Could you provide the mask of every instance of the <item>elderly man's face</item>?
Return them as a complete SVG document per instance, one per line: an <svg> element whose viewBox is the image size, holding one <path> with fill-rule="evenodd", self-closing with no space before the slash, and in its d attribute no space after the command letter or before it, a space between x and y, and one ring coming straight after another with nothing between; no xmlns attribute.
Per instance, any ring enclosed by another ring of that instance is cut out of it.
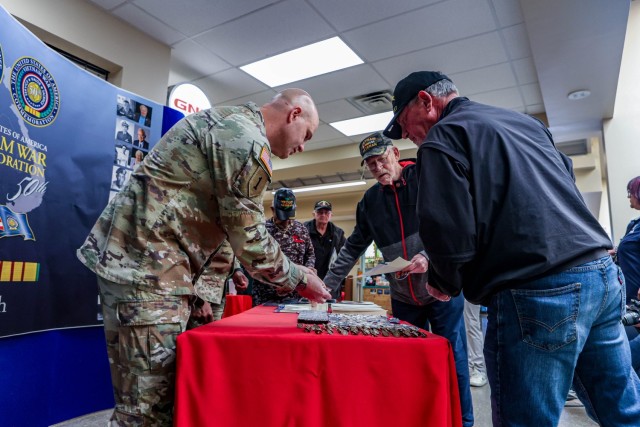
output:
<svg viewBox="0 0 640 427"><path fill-rule="evenodd" d="M390 147L381 155L368 157L365 161L367 167L375 179L382 185L390 185L400 177L401 167L398 161L399 159L399 153L397 147Z"/></svg>
<svg viewBox="0 0 640 427"><path fill-rule="evenodd" d="M419 147L425 139L427 134L430 129L438 120L433 104L418 97L409 103L404 109L396 121L402 127L402 138L409 139Z"/></svg>
<svg viewBox="0 0 640 427"><path fill-rule="evenodd" d="M140 141L144 141L146 139L146 135L143 129L138 129L138 138Z"/></svg>
<svg viewBox="0 0 640 427"><path fill-rule="evenodd" d="M332 215L332 211L328 209L319 209L315 211L314 212L314 217L316 221L317 224L321 224L324 225L328 223L331 219Z"/></svg>

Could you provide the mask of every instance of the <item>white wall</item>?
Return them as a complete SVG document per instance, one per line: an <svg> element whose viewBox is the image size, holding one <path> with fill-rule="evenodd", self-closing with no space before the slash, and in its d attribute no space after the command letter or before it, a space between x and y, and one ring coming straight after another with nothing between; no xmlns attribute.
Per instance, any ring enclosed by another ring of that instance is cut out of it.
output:
<svg viewBox="0 0 640 427"><path fill-rule="evenodd" d="M127 23L108 14L102 9L88 1L80 0L2 0L2 6L23 23L42 40L110 71L109 81L117 86L162 104L166 102L167 85L169 73L171 49L132 27Z"/></svg>
<svg viewBox="0 0 640 427"><path fill-rule="evenodd" d="M626 186L629 180L640 175L640 88L638 72L640 65L640 2L634 1L631 5L618 85L615 108L613 118L604 122L604 139L607 163L609 196L610 200L614 244L618 243L624 232L629 220L639 215L639 212L630 208L626 190Z"/></svg>

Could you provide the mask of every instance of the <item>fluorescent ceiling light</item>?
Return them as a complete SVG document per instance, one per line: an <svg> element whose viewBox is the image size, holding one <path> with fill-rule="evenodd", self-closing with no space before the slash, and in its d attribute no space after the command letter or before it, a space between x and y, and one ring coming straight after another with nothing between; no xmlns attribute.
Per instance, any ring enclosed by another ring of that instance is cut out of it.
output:
<svg viewBox="0 0 640 427"><path fill-rule="evenodd" d="M364 62L338 37L333 38L296 49L262 60L240 67L242 70L271 87L277 86L361 64Z"/></svg>
<svg viewBox="0 0 640 427"><path fill-rule="evenodd" d="M355 186L361 185L365 185L367 181L361 180L360 181L340 182L342 183L319 185L313 186L309 186L297 188L290 188L294 193L298 193L323 190L339 188ZM275 191L272 191L272 194L275 194Z"/></svg>
<svg viewBox="0 0 640 427"><path fill-rule="evenodd" d="M347 136L360 135L358 134L370 133L382 130L386 127L393 117L393 112L386 112L347 120L330 123L330 125L342 133Z"/></svg>

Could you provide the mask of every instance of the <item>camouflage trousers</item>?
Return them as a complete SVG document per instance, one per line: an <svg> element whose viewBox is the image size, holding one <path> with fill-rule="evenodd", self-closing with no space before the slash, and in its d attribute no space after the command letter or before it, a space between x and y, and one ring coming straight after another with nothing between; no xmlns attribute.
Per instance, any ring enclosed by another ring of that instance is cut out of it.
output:
<svg viewBox="0 0 640 427"><path fill-rule="evenodd" d="M163 295L140 291L131 286L114 283L98 277L98 281L102 306L107 349L116 406L111 419L111 426L172 426L175 383L176 359L176 340L178 335L186 330L190 313L189 296L179 296Z"/></svg>

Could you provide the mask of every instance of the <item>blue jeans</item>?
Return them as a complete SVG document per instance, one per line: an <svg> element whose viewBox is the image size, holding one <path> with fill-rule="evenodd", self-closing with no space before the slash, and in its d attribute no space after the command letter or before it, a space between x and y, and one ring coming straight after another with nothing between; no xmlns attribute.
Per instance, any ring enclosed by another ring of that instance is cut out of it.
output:
<svg viewBox="0 0 640 427"><path fill-rule="evenodd" d="M631 366L629 344L620 320L624 311L625 299L624 278L609 256L528 283L515 289L500 291L492 297L489 308L487 334L485 340L485 357L491 391L493 426L557 426L571 383L590 417L603 426L640 426L640 381Z"/></svg>
<svg viewBox="0 0 640 427"><path fill-rule="evenodd" d="M393 316L426 330L431 326L431 332L448 339L451 343L455 362L461 406L461 412L464 427L471 427L474 423L473 409L470 388L467 350L466 333L463 314L464 308L464 299L462 295L445 302L437 301L423 306L419 306L405 303L391 299Z"/></svg>
<svg viewBox="0 0 640 427"><path fill-rule="evenodd" d="M640 373L640 334L638 330L635 326L626 326L625 329L629 342L631 353L632 366L636 373Z"/></svg>

